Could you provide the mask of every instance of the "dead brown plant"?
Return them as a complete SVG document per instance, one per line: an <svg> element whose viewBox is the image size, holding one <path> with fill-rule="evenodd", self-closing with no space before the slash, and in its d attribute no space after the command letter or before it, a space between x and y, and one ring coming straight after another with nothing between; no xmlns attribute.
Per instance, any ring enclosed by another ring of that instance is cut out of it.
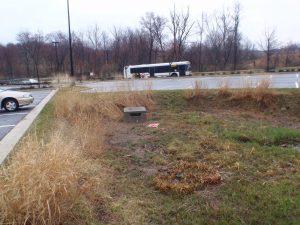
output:
<svg viewBox="0 0 300 225"><path fill-rule="evenodd" d="M189 162L181 161L174 166L167 169L157 174L157 175L154 179L155 186L162 192L170 192L187 193L191 193L198 189L200 189L208 185L215 185L221 183L221 176L216 169L210 166L205 163L199 162Z"/></svg>
<svg viewBox="0 0 300 225"><path fill-rule="evenodd" d="M270 80L266 79L262 79L258 84L254 91L253 96L253 97L260 105L264 106L268 106L272 104L274 102L276 94L271 90L270 89Z"/></svg>
<svg viewBox="0 0 300 225"><path fill-rule="evenodd" d="M81 224L94 216L93 194L97 188L97 193L102 193L98 179L94 178L94 163L89 163L90 158L98 158L103 153L105 146L106 127L109 120L116 121L122 117L122 107L143 105L150 109L153 105L151 85L146 92L129 91L120 93L86 94L75 88L62 89L54 99L55 134L49 133L49 139L39 140L36 134L31 134L22 141L21 146L5 167L1 168L0 173L0 223L5 224ZM101 170L99 165L97 177L101 176ZM99 196L94 197L99 200Z"/></svg>
<svg viewBox="0 0 300 225"><path fill-rule="evenodd" d="M248 80L244 80L243 87L235 92L231 98L231 100L246 101L252 101L256 102L259 106L265 107L271 105L275 100L276 95L270 88L270 80L266 79L261 79L258 83L256 87L254 86L252 82Z"/></svg>
<svg viewBox="0 0 300 225"><path fill-rule="evenodd" d="M9 164L0 169L0 220L1 224L61 224L67 222L70 224L81 219L80 211L84 211L88 210L88 203L86 193L93 193L92 189L95 183L89 172L91 168L88 162L84 160L80 152L74 143L66 143L60 134L54 134L47 143L38 141L36 136L32 135L25 138L20 149L12 158Z"/></svg>
<svg viewBox="0 0 300 225"><path fill-rule="evenodd" d="M193 99L195 98L199 98L203 97L207 95L207 91L208 89L207 85L204 81L200 80L195 80L193 84L193 88L185 91L184 96L187 100Z"/></svg>
<svg viewBox="0 0 300 225"><path fill-rule="evenodd" d="M101 153L105 146L105 142L104 139L106 131L107 120L118 121L123 117L123 108L130 106L145 106L149 111L154 107L154 102L152 99L151 85L148 90L144 92L132 91L113 93L109 93L97 94L97 95L82 93L77 90L65 90L60 92L56 97L54 102L55 108L55 117L63 121L66 121L72 128L71 130L76 139L77 144L81 146L83 151L91 157L96 157Z"/></svg>
<svg viewBox="0 0 300 225"><path fill-rule="evenodd" d="M218 86L218 90L217 95L220 97L226 98L231 96L232 94L232 92L230 90L230 86L228 80L224 79L223 79L219 82Z"/></svg>
<svg viewBox="0 0 300 225"><path fill-rule="evenodd" d="M249 78L245 78L241 80L241 88L237 89L233 95L231 99L234 100L251 100L253 96L253 85L254 87L252 80L248 79Z"/></svg>

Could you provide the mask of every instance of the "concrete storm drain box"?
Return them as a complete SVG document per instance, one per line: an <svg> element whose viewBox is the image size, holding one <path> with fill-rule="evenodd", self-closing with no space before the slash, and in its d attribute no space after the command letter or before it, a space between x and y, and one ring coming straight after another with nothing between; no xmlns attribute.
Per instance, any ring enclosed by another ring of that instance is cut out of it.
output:
<svg viewBox="0 0 300 225"><path fill-rule="evenodd" d="M141 122L145 122L147 118L146 112L147 114L147 112L145 107L125 107L124 110L124 120L127 122L134 122L138 123Z"/></svg>

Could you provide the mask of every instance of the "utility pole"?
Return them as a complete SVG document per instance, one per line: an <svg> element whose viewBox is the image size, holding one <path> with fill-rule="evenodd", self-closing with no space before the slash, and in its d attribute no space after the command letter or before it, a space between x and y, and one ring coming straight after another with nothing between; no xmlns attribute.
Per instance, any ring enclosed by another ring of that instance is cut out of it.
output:
<svg viewBox="0 0 300 225"><path fill-rule="evenodd" d="M59 68L58 61L58 55L57 46L59 42L57 41L53 41L52 43L54 44L55 48L56 62L56 70L55 71L58 78L58 84L60 81L59 80L59 76L58 72Z"/></svg>
<svg viewBox="0 0 300 225"><path fill-rule="evenodd" d="M69 42L70 58L70 64L71 76L73 79L74 75L73 62L72 45L72 38L71 34L70 19L69 4L69 0L67 0L67 4L68 16L68 22L69 38Z"/></svg>

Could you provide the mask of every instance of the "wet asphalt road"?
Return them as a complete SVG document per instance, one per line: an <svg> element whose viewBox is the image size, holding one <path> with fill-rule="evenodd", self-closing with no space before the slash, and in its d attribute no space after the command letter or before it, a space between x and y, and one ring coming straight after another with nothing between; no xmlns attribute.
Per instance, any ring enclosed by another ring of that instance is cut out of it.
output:
<svg viewBox="0 0 300 225"><path fill-rule="evenodd" d="M115 81L109 81L90 83L80 85L90 88L89 92L112 92L116 91L137 90L146 90L150 85L152 90L168 90L189 89L193 88L195 81L200 80L204 83L206 87L210 89L214 89L218 88L223 84L227 84L231 88L238 88L245 87L245 85L250 85L255 88L261 80L266 79L270 81L270 88L300 88L300 74L296 73L290 73L288 74L270 74L266 75L236 76L201 77L165 78L142 79Z"/></svg>

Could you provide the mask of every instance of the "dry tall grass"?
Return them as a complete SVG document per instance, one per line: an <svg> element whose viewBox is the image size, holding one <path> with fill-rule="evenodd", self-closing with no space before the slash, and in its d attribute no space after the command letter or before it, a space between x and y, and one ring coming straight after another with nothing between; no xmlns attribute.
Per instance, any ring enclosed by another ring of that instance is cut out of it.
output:
<svg viewBox="0 0 300 225"><path fill-rule="evenodd" d="M237 90L232 97L232 99L237 100L251 100L253 95L255 85L253 84L252 80L245 78L241 80L241 88L237 89Z"/></svg>
<svg viewBox="0 0 300 225"><path fill-rule="evenodd" d="M252 81L246 81L241 89L237 90L231 98L231 100L241 100L245 101L248 100L252 100L259 104L261 106L268 106L274 102L276 95L270 88L270 80L266 79L262 79L257 85L256 87L252 87L255 86L250 82Z"/></svg>
<svg viewBox="0 0 300 225"><path fill-rule="evenodd" d="M56 135L50 135L50 140L38 140L36 135L30 135L23 141L20 148L6 167L0 169L0 224L82 224L84 217L93 217L93 208L92 204L94 188L99 187L91 169L92 163L88 163L86 157L91 158L98 157L103 152L105 145L105 132L110 120L119 120L122 116L123 106L145 106L150 110L153 106L151 84L146 92L136 92L132 91L112 94L84 94L75 89L66 89L59 92L54 101L55 131ZM101 171L97 171L97 176L101 176Z"/></svg>
<svg viewBox="0 0 300 225"><path fill-rule="evenodd" d="M70 122L75 123L79 121L94 118L103 119L111 119L116 120L120 119L123 115L123 107L134 106L145 106L148 110L152 110L154 106L153 95L151 89L147 89L149 90L143 92L135 91L130 91L111 93L106 93L94 95L92 94L90 95L84 94L75 90L71 90L63 91L59 93L55 100L55 113L58 118L62 118L66 119Z"/></svg>
<svg viewBox="0 0 300 225"><path fill-rule="evenodd" d="M204 81L200 80L196 80L195 82L194 80L193 88L185 91L184 96L186 99L190 99L199 98L203 97L207 95L207 91L208 89L207 85Z"/></svg>
<svg viewBox="0 0 300 225"><path fill-rule="evenodd" d="M254 93L253 94L253 98L258 102L264 105L270 105L274 100L275 94L274 92L270 90L270 80L264 79L262 80L261 80L255 89Z"/></svg>
<svg viewBox="0 0 300 225"><path fill-rule="evenodd" d="M75 90L68 90L60 92L56 97L54 102L55 106L55 114L58 119L67 121L67 122L71 128L72 136L76 137L77 144L81 146L81 149L91 157L96 157L101 153L105 146L105 132L108 120L120 120L123 116L123 108L129 106L144 106L150 111L154 105L152 98L152 92L150 88L149 90L142 92L132 91L116 93L96 94L84 94Z"/></svg>
<svg viewBox="0 0 300 225"><path fill-rule="evenodd" d="M230 86L228 80L222 79L218 84L218 90L217 95L220 97L228 97L232 95L232 93L229 88L230 88Z"/></svg>
<svg viewBox="0 0 300 225"><path fill-rule="evenodd" d="M11 160L10 164L0 170L0 214L1 224L62 224L66 222L72 223L76 219L80 218L80 211L85 210L86 200L86 192L91 192L93 184L89 170L90 166L75 146L71 143L66 144L60 134L53 135L47 144L37 140L36 136L29 136L23 141L21 149L17 152Z"/></svg>

